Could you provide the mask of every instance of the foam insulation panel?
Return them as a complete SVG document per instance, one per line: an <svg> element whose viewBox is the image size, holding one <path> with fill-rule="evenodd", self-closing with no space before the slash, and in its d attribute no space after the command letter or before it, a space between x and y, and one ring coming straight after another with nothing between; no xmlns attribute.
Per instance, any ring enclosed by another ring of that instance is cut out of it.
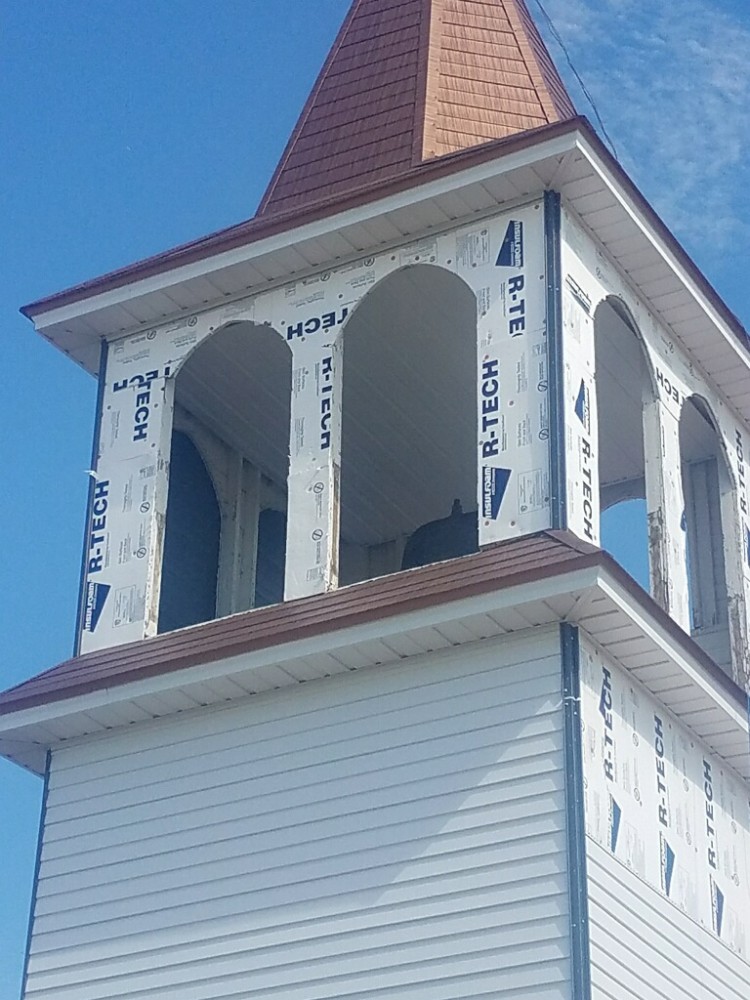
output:
<svg viewBox="0 0 750 1000"><path fill-rule="evenodd" d="M723 519L726 577L729 600L729 624L735 680L748 685L748 631L746 607L750 607L750 524L745 457L749 432L736 413L682 348L669 329L645 306L602 248L588 235L569 211L563 210L561 245L563 291L565 392L565 430L568 527L582 538L600 544L598 529L601 501L597 471L599 445L597 431L596 365L594 336L596 311L605 300L617 300L625 306L639 337L653 389L653 402L645 402L643 418L652 592L676 621L690 631L690 604L679 430L684 404L693 396L700 397L715 423L731 482L731 497L721 505L733 515Z"/></svg>
<svg viewBox="0 0 750 1000"><path fill-rule="evenodd" d="M586 833L614 858L746 961L750 959L750 809L747 784L612 660L588 640L581 647L581 699Z"/></svg>
<svg viewBox="0 0 750 1000"><path fill-rule="evenodd" d="M417 241L391 251L110 342L85 585L81 652L102 648L155 634L157 622L160 569L167 495L173 384L185 359L209 336L231 323L269 326L290 346L293 362L289 456L286 600L337 587L342 378L346 325L367 293L395 270L424 264L447 269L464 280L477 299L477 424L479 539L480 545L550 527L548 367L546 346L543 211L540 201L481 223Z"/></svg>
<svg viewBox="0 0 750 1000"><path fill-rule="evenodd" d="M292 351L285 599L323 592L338 586L342 420L343 365L347 326L370 291L400 269L426 265L446 270L463 280L476 297L476 498L480 546L551 527L549 363L547 342L544 210L540 200L475 224L433 236L110 342L82 605L81 652L144 638L156 631L168 478L174 383L186 358L211 336L232 322L271 329ZM678 622L689 627L689 601L678 426L685 399L699 394L715 418L732 477L731 524L725 526L726 566L735 674L747 668L747 608L750 598L750 531L746 463L748 431L670 334L639 300L607 256L568 212L563 210L561 247L564 381L564 425L567 526L582 538L599 544L600 509L594 324L598 306L612 296L623 302L639 332L656 394L644 404L646 494L651 537L652 591Z"/></svg>

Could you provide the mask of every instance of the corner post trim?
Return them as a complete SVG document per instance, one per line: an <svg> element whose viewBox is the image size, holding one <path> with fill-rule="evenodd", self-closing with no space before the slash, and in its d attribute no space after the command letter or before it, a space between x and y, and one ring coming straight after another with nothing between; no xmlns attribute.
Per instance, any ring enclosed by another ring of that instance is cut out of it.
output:
<svg viewBox="0 0 750 1000"><path fill-rule="evenodd" d="M561 199L558 192L546 191L544 195L544 219L546 294L546 328L549 374L550 409L549 418L551 511L552 529L567 530L565 431L564 385L565 379L563 348L561 233Z"/></svg>
<svg viewBox="0 0 750 1000"><path fill-rule="evenodd" d="M572 1000L591 1000L591 977L584 799L583 764L581 726L580 665L579 631L577 627L567 623L560 623L560 639L562 670L567 856L571 958Z"/></svg>

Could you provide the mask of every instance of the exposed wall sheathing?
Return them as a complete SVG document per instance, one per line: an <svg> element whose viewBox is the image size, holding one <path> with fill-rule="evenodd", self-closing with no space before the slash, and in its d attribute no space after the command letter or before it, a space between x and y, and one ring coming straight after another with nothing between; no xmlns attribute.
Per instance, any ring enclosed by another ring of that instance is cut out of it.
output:
<svg viewBox="0 0 750 1000"><path fill-rule="evenodd" d="M477 224L434 236L110 343L83 605L81 651L107 647L151 635L156 631L174 379L191 350L231 322L270 328L292 348L286 599L322 592L338 586L343 359L347 324L368 292L394 272L415 265L442 268L460 277L475 294L477 306L477 503L480 546L550 527L550 408L546 319L543 209L538 201ZM725 536L730 631L735 678L746 683L747 607L750 595L750 525L745 464L748 430L568 211L562 214L562 299L565 396L566 504L568 525L578 536L598 544L600 512L594 324L598 306L614 296L631 313L656 392L644 405L646 492L649 523L652 592L676 621L690 629L689 592L679 429L683 403L694 394L704 398L717 424L732 476Z"/></svg>
<svg viewBox="0 0 750 1000"><path fill-rule="evenodd" d="M293 359L290 427L286 599L322 592L337 586L342 374L347 322L370 289L398 269L427 264L459 275L474 292L477 302L477 497L480 545L550 527L548 366L546 338L543 213L540 201L475 225L456 229L217 308L111 342L108 361L97 469L97 495L93 509L81 646L83 652L136 640L156 632L164 514L166 509L173 382L187 356L210 336L231 322L270 327L289 344Z"/></svg>
<svg viewBox="0 0 750 1000"><path fill-rule="evenodd" d="M593 999L624 995L651 1000L671 1000L675 997L745 999L750 981L750 810L748 785L586 636L581 641L582 726Z"/></svg>
<svg viewBox="0 0 750 1000"><path fill-rule="evenodd" d="M694 394L704 399L716 424L732 481L732 495L723 509L730 514L723 524L734 679L748 687L748 631L746 609L750 600L750 520L745 463L745 454L750 432L669 331L642 302L606 254L582 228L568 210L562 213L562 260L565 372L565 404L568 525L577 535L599 545L600 496L597 475L599 452L597 421L596 370L594 327L596 310L605 300L615 298L625 305L640 339L655 391L654 402L644 404L643 416L652 593L676 621L691 631L687 543L684 521L685 502L682 483L679 426L683 405Z"/></svg>

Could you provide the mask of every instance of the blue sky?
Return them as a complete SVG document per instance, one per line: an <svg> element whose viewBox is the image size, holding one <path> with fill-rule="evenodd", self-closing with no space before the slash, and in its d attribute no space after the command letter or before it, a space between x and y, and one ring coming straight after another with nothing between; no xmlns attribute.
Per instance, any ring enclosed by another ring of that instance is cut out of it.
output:
<svg viewBox="0 0 750 1000"><path fill-rule="evenodd" d="M0 200L3 266L0 270L4 428L1 438L0 522L4 550L0 686L7 687L69 656L72 645L95 389L92 379L36 336L16 309L25 302L251 216L348 5L346 0L223 0L211 6L197 0L66 0L3 5L4 54L0 69ZM750 322L750 225L748 146L750 128L750 9L744 0L680 0L677 19L673 0L543 0L616 145L620 159L747 327ZM42 783L0 760L0 1000L18 1000ZM593 117L555 42L550 45L582 112Z"/></svg>

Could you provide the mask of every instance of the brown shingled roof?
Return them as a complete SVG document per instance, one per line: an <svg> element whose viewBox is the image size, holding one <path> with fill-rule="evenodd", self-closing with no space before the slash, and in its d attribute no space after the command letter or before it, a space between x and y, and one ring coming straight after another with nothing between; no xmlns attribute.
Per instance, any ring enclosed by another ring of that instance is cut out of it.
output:
<svg viewBox="0 0 750 1000"><path fill-rule="evenodd" d="M382 577L327 593L250 611L116 647L91 652L66 661L0 694L0 717L44 705L256 651L322 635L332 635L342 629L517 586L552 579L574 571L595 567L605 570L669 634L678 648L687 646L716 684L744 705L745 694L606 552L567 532L549 530L495 544L470 555Z"/></svg>
<svg viewBox="0 0 750 1000"><path fill-rule="evenodd" d="M475 554L401 572L330 592L242 613L132 643L92 652L66 661L0 694L0 716L131 682L318 635L334 633L341 629L434 605L550 577L599 563L606 553L566 532L544 532L492 545Z"/></svg>
<svg viewBox="0 0 750 1000"><path fill-rule="evenodd" d="M259 214L286 211L391 177L429 159L576 116L575 110L523 0L354 0L351 8L295 128L261 204Z"/></svg>

